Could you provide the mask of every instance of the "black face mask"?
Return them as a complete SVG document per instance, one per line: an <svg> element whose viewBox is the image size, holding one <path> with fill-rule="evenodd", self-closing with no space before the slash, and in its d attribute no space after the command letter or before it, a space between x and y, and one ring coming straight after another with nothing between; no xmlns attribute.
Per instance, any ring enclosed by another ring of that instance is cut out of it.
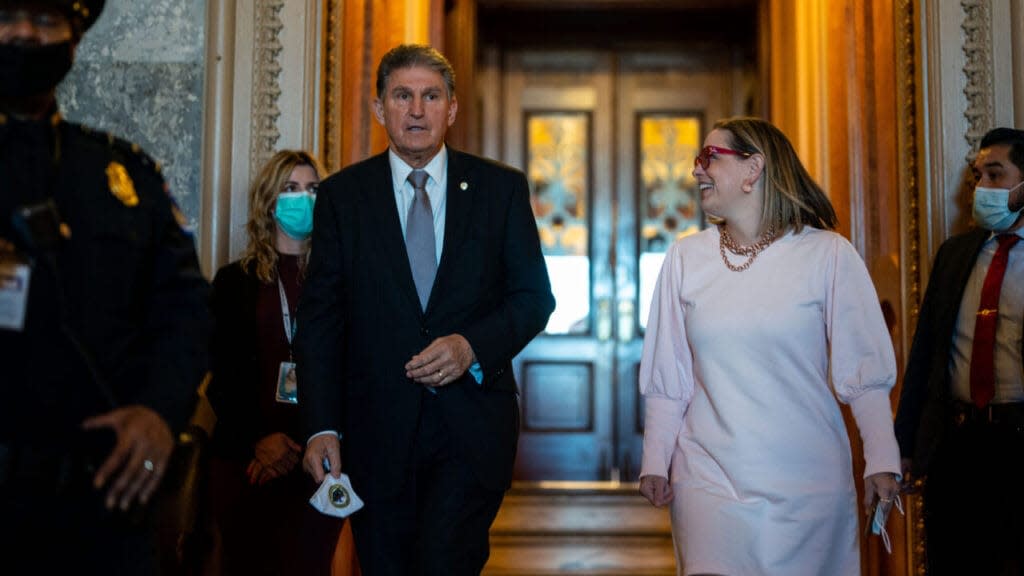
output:
<svg viewBox="0 0 1024 576"><path fill-rule="evenodd" d="M0 97L15 98L31 96L46 93L54 89L72 67L72 41L65 42L45 45L0 44Z"/></svg>

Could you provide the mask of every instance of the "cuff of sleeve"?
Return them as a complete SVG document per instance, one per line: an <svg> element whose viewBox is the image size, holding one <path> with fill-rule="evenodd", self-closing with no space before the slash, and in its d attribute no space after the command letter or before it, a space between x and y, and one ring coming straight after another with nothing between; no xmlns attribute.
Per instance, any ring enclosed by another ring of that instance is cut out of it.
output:
<svg viewBox="0 0 1024 576"><path fill-rule="evenodd" d="M307 447L311 441L315 438L327 434L331 434L336 435L339 439L343 438L341 434L334 430L325 430L312 435L307 439Z"/></svg>
<svg viewBox="0 0 1024 576"><path fill-rule="evenodd" d="M640 476L652 475L670 478L669 471L678 436L682 426L685 403L680 400L675 400L663 397L644 397L645 413L643 446Z"/></svg>
<svg viewBox="0 0 1024 576"><path fill-rule="evenodd" d="M849 403L862 440L865 462L864 478L881 472L891 472L899 477L901 473L899 448L895 436L888 389L869 389Z"/></svg>

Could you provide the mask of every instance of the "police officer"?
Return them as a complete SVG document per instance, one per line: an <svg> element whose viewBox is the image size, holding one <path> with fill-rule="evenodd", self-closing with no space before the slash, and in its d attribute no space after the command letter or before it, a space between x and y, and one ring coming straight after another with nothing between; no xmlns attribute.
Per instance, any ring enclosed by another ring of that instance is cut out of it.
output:
<svg viewBox="0 0 1024 576"><path fill-rule="evenodd" d="M56 107L55 87L72 66L76 46L103 9L104 0L0 0L0 395L0 556L8 573L48 572L68 569L85 573L157 573L157 553L151 531L132 514L156 494L174 446L175 434L185 425L194 405L196 388L205 370L208 327L206 283L199 270L192 239L167 191L158 165L130 143L63 120Z"/></svg>

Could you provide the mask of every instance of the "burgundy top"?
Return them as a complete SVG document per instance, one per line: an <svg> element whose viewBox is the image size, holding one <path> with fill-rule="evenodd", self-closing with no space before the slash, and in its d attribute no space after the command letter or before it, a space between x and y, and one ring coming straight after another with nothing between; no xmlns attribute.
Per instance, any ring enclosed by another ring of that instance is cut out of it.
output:
<svg viewBox="0 0 1024 576"><path fill-rule="evenodd" d="M291 349L285 331L278 283L275 279L272 283L260 283L257 295L257 341L259 365L259 402L261 417L261 437L276 431L286 432L297 442L304 445L304 440L300 439L297 405L284 403L276 401L277 381L281 361L291 361ZM278 253L278 271L285 290L290 317L294 321L301 291L302 281L299 264L300 256Z"/></svg>

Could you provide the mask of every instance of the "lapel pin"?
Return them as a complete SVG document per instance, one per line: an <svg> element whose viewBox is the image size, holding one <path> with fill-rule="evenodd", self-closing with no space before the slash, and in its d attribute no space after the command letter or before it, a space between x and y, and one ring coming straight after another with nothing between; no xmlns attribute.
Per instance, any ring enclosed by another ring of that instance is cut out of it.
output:
<svg viewBox="0 0 1024 576"><path fill-rule="evenodd" d="M464 191L468 189L468 183L464 181L463 180L460 184L460 189Z"/></svg>

